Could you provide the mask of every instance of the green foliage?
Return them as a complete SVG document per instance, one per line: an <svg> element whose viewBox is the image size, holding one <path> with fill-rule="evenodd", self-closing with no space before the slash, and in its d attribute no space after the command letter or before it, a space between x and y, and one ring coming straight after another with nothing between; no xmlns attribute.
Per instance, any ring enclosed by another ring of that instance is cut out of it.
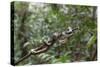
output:
<svg viewBox="0 0 100 67"><path fill-rule="evenodd" d="M59 43L55 43L47 52L39 54L40 55L33 55L25 60L18 65L40 64L44 64L59 63L63 63L77 61L86 61L92 59L92 61L96 60L91 57L94 53L93 49L97 50L97 29L97 21L96 19L97 17L93 15L96 15L96 7L94 6L89 6L71 5L51 4L35 3L19 2L15 2L15 14L14 12L15 17L14 22L14 46L15 58L14 56L15 61L17 61L26 54L30 49L35 48L39 46L41 46L42 39L46 39L45 40L49 37L55 32L61 32L65 30L69 26L73 27L71 28L79 27L79 30L75 32L73 36L69 38L67 42L63 45L62 45ZM29 42L30 43L26 45L27 42ZM94 57L97 58L97 56Z"/></svg>
<svg viewBox="0 0 100 67"><path fill-rule="evenodd" d="M90 39L87 44L87 48L89 49L90 48L94 45L95 45L96 40L96 36L94 34Z"/></svg>

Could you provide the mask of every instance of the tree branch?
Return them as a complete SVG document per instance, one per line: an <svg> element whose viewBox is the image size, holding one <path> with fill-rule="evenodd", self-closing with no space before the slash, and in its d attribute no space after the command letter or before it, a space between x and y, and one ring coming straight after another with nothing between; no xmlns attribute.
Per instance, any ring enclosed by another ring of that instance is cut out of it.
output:
<svg viewBox="0 0 100 67"><path fill-rule="evenodd" d="M15 65L19 64L21 62L26 59L32 55L35 55L46 52L50 47L51 46L60 38L61 38L61 37L66 35L70 37L69 35L72 34L75 30L79 29L77 28L73 29L69 29L66 31L59 33L54 33L52 37L50 38L51 39L46 42L44 40L40 47L34 48L36 49L31 49L27 55L26 55L16 62L15 61ZM71 35L71 36L72 36L73 35Z"/></svg>

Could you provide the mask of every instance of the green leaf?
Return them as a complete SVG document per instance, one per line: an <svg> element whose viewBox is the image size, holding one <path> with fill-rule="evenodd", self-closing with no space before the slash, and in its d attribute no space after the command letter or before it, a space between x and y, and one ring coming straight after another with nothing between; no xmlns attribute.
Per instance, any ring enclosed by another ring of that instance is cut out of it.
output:
<svg viewBox="0 0 100 67"><path fill-rule="evenodd" d="M89 49L90 48L94 45L97 38L96 39L96 35L93 35L90 39L87 44L87 48Z"/></svg>

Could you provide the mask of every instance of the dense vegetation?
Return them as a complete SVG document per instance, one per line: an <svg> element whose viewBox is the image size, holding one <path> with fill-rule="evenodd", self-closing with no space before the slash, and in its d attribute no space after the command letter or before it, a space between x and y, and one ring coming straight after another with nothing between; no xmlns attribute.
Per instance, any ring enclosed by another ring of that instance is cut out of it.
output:
<svg viewBox="0 0 100 67"><path fill-rule="evenodd" d="M79 31L78 29L77 33L73 34L73 36L68 39L66 43L62 45L62 44L57 42L47 51L43 53L37 55L33 55L21 62L19 65L23 65L40 64L44 64L61 63L73 62L78 61L78 62L85 61L93 61L97 60L97 16L96 11L97 13L97 8L94 6L86 6L74 5L56 4L35 3L24 2L14 2L14 11L15 9L14 16L14 56L15 63L17 61L24 56L25 56L30 49L35 48L41 45L40 42L41 44L42 40L46 40L49 37L55 32L60 32L66 30L69 26L73 28L78 27L79 27ZM28 42L29 43L28 45L24 44Z"/></svg>

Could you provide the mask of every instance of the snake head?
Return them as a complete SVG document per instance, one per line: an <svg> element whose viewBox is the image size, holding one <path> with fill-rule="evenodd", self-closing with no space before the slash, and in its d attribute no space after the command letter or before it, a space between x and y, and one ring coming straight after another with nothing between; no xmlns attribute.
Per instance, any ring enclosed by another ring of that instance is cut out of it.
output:
<svg viewBox="0 0 100 67"><path fill-rule="evenodd" d="M75 31L79 29L79 27L74 28L70 27L68 27L68 29L66 31L62 32L62 35L67 36L67 37L72 36Z"/></svg>

